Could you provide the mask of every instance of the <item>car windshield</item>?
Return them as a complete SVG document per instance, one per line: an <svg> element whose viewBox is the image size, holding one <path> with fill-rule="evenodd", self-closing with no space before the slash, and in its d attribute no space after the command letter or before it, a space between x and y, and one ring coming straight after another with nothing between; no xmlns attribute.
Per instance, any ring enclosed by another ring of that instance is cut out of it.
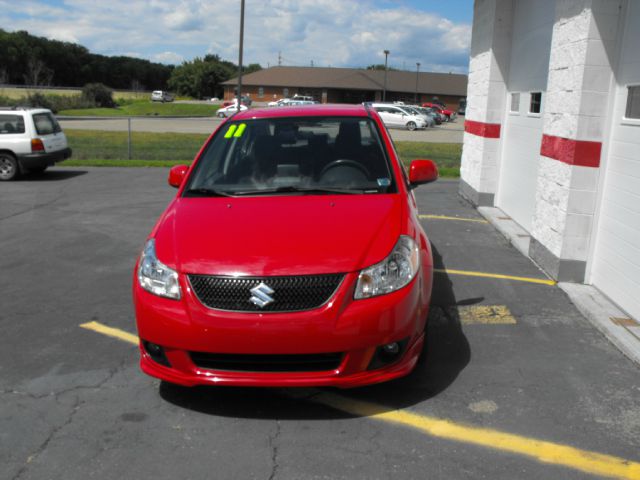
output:
<svg viewBox="0 0 640 480"><path fill-rule="evenodd" d="M210 196L281 194L320 194L324 193L369 194L395 192L395 184L384 149L375 124L371 119L358 117L293 117L289 118L255 119L228 122L224 124L206 148L185 190L185 196Z"/></svg>

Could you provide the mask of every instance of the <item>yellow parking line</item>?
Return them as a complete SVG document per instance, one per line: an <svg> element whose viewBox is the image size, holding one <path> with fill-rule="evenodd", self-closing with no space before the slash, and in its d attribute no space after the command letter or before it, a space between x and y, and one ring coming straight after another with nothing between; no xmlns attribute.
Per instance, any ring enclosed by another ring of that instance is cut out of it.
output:
<svg viewBox="0 0 640 480"><path fill-rule="evenodd" d="M413 428L434 437L475 445L491 449L520 455L544 463L562 466L592 474L627 480L640 478L640 463L633 462L617 457L590 451L578 449L570 446L502 432L491 429L464 425L456 422L418 414L402 410L389 410L383 406L368 402L360 401L329 393L321 393L310 400L356 416L365 416Z"/></svg>
<svg viewBox="0 0 640 480"><path fill-rule="evenodd" d="M566 445L526 437L486 428L472 426L402 410L390 410L386 407L374 403L355 400L331 393L322 392L306 399L349 414L361 417L367 417L412 428L433 437L479 446L489 449L515 454L545 463L567 467L586 473L627 480L640 479L640 463L634 462L618 457L580 449ZM81 327L137 345L139 339L134 335L119 329L106 326L94 321L80 325ZM306 389L289 390L293 396L300 397Z"/></svg>
<svg viewBox="0 0 640 480"><path fill-rule="evenodd" d="M450 220L470 222L481 223L488 223L488 221L483 219L465 218L440 215L422 214L418 216L421 219L431 219Z"/></svg>
<svg viewBox="0 0 640 480"><path fill-rule="evenodd" d="M139 345L139 340L137 336L116 328L110 327L107 326L95 321L92 321L87 323L81 324L80 327L90 330L112 337L116 338L135 345Z"/></svg>
<svg viewBox="0 0 640 480"><path fill-rule="evenodd" d="M477 306L458 307L458 314L462 325L487 324L492 324L496 325L501 324L517 324L515 317L511 313L507 306L503 305L481 305Z"/></svg>
<svg viewBox="0 0 640 480"><path fill-rule="evenodd" d="M434 273L443 273L457 275L480 277L501 279L519 281L554 286L557 282L555 280L535 278L514 276L490 273L449 269L434 269Z"/></svg>

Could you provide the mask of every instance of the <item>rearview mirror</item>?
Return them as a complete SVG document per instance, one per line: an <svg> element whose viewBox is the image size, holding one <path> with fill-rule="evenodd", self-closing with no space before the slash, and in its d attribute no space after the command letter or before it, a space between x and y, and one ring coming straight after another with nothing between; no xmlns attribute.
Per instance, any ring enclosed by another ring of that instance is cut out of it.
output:
<svg viewBox="0 0 640 480"><path fill-rule="evenodd" d="M410 187L414 188L420 185L436 181L439 175L437 167L433 161L428 159L420 159L416 160L413 160L410 165L409 177Z"/></svg>
<svg viewBox="0 0 640 480"><path fill-rule="evenodd" d="M176 165L170 169L168 180L169 185L176 188L180 187L185 177L187 172L188 172L189 166L185 165Z"/></svg>

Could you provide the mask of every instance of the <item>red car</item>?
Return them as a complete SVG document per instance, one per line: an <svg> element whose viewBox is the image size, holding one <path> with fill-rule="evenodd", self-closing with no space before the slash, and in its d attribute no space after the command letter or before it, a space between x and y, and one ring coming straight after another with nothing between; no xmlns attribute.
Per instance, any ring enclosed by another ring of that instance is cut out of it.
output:
<svg viewBox="0 0 640 480"><path fill-rule="evenodd" d="M432 286L432 255L429 241L420 225L412 188L437 179L437 169L431 160L413 160L408 173L402 166L385 127L375 111L366 106L316 105L276 109L258 109L242 112L223 122L207 141L191 167L178 166L171 169L168 182L179 191L153 229L135 268L133 293L140 344L142 370L152 376L180 385L287 386L319 386L354 387L393 379L410 373L422 350Z"/></svg>
<svg viewBox="0 0 640 480"><path fill-rule="evenodd" d="M444 107L443 105L435 103L428 102L421 105L424 107L429 107L434 109L445 116L447 119L447 121L452 121L456 118L457 114L457 113L451 110Z"/></svg>

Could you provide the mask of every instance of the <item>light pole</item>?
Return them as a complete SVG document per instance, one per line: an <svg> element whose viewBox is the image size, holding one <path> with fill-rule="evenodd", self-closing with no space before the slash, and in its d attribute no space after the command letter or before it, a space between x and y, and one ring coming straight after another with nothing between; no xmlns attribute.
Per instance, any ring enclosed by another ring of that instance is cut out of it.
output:
<svg viewBox="0 0 640 480"><path fill-rule="evenodd" d="M417 62L416 64L417 68L416 73L416 85L415 92L414 103L417 104L418 102L418 90L419 74L420 62Z"/></svg>
<svg viewBox="0 0 640 480"><path fill-rule="evenodd" d="M385 55L385 62L384 79L383 98L383 102L386 101L387 78L387 62L388 56L390 52L389 50L384 50L383 52Z"/></svg>
<svg viewBox="0 0 640 480"><path fill-rule="evenodd" d="M238 79L237 92L237 111L241 111L242 85L242 74L243 52L243 44L244 24L244 20L245 0L241 0L240 26L239 43Z"/></svg>

